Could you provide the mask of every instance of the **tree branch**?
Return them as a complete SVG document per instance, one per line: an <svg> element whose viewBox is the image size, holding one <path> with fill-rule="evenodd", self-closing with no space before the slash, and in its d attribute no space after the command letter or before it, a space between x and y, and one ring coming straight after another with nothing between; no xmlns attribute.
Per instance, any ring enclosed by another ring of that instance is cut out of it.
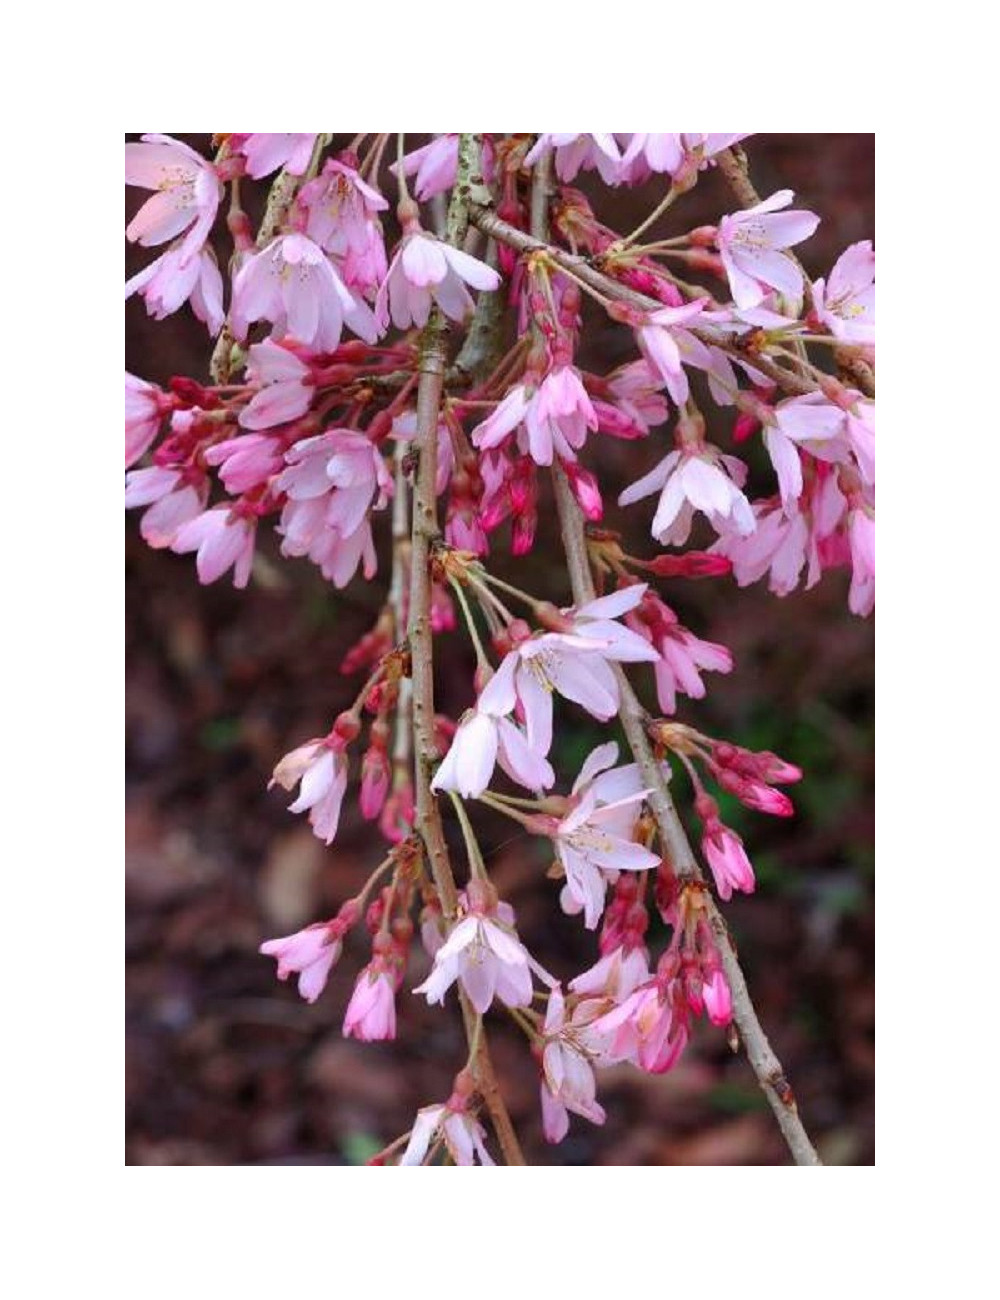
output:
<svg viewBox="0 0 1000 1300"><path fill-rule="evenodd" d="M773 1111L796 1164L816 1165L821 1163L801 1121L790 1085L759 1021L725 921L713 899L706 891L705 898L708 920L716 939L732 998L734 1019L745 1047L749 1063ZM645 731L646 715L621 665L613 665L620 692L619 717L630 748L650 792L647 798L656 821L661 843L679 880L690 882L704 879ZM575 604L583 604L595 597L587 550L583 518L564 473L558 465L554 469L555 495Z"/></svg>
<svg viewBox="0 0 1000 1300"><path fill-rule="evenodd" d="M819 1158L799 1118L791 1088L759 1022L725 922L710 894L705 890L705 905L732 995L734 1018L746 1048L748 1060L775 1114L796 1164L820 1164ZM662 847L680 881L703 881L703 877L646 733L646 716L621 664L612 664L619 688L619 718L645 785L651 789L647 798L657 824ZM579 606L596 597L590 564L583 516L562 467L557 461L553 466L553 486L574 601ZM549 155L542 157L533 176L531 203L531 232L538 242L546 240L548 231Z"/></svg>
<svg viewBox="0 0 1000 1300"><path fill-rule="evenodd" d="M431 547L438 534L436 489L438 420L445 373L447 324L439 310L435 307L421 337L416 411L419 464L415 483L412 518L409 635L411 658L416 824L425 846L427 858L445 917L454 919L457 908L457 891L438 805L430 786L432 770L438 758L434 737L433 641L430 620L431 597L430 566ZM493 1070L485 1029L475 1038L476 1016L464 993L460 992L466 1034L471 1050L474 1042L473 1073L507 1164L522 1166L525 1162ZM448 216L447 239L453 246L461 243L467 227L470 185L479 166L480 138L474 134L462 134L459 146L459 167Z"/></svg>
<svg viewBox="0 0 1000 1300"><path fill-rule="evenodd" d="M597 270L584 257L572 254L509 224L486 207L473 203L470 208L470 220L487 234L524 254L542 253L553 263L569 272L604 296L632 306L645 313L662 309L663 303L639 293ZM690 326L685 328L708 345L717 347L731 356L747 362L770 378L789 394L802 395L820 391L818 384L781 366L755 351L744 351L736 344Z"/></svg>

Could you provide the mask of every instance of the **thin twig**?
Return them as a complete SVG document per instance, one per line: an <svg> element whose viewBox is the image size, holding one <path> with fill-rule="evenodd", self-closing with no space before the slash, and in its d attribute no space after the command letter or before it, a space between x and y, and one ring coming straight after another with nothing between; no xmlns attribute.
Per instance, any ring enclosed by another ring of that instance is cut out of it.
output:
<svg viewBox="0 0 1000 1300"><path fill-rule="evenodd" d="M560 248L514 227L486 207L473 203L470 209L470 218L484 233L524 254L539 253L601 295L632 306L645 313L661 310L663 303L633 290L597 270L583 257L571 254ZM738 344L688 325L689 331L709 346L714 346L740 360L745 361L772 379L786 392L803 395L819 391L819 385L776 364L758 352L745 352Z"/></svg>
<svg viewBox="0 0 1000 1300"><path fill-rule="evenodd" d="M821 1163L799 1118L790 1086L758 1020L725 922L710 896L705 895L709 921L716 939L733 1000L734 1018L746 1047L748 1059L776 1117L797 1165ZM662 846L679 880L702 880L702 874L676 810L660 766L653 753L645 730L645 714L621 665L613 664L620 695L619 717L630 748L650 793L647 797L658 826ZM574 600L578 606L596 598L590 565L583 517L564 471L557 463L553 467L553 481L560 526ZM539 241L547 238L548 173L539 165L534 176L531 209L532 232Z"/></svg>
<svg viewBox="0 0 1000 1300"><path fill-rule="evenodd" d="M768 1040L758 1018L725 921L711 897L706 892L706 907L732 996L734 1018L752 1068L776 1118L796 1164L813 1165L821 1163L798 1114L795 1100L783 1069ZM618 681L620 695L619 716L627 741L650 793L647 798L657 824L663 849L679 881L701 881L703 876L645 731L646 715L621 665L611 665ZM575 603L583 604L595 597L587 549L583 518L564 472L557 466L554 471L556 501Z"/></svg>

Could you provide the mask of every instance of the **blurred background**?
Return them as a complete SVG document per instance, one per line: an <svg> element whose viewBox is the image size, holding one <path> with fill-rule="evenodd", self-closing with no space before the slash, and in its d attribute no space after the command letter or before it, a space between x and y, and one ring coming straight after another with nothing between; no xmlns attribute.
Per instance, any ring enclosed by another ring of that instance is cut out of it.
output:
<svg viewBox="0 0 1000 1300"><path fill-rule="evenodd" d="M138 536L138 511L126 524L126 1137L128 1164L359 1164L410 1126L416 1108L445 1098L466 1051L453 994L442 1012L407 992L425 976L428 962L418 947L398 1003L398 1041L368 1045L342 1039L340 1024L356 971L368 958L362 935L353 936L320 1001L310 1008L256 951L260 942L332 915L380 859L378 836L347 798L339 836L327 849L266 785L276 759L297 744L326 730L360 685L338 671L344 651L373 624L384 597L384 576L337 593L307 561L282 560L270 536L248 590L198 585L192 558L151 551ZM708 699L680 702L679 719L753 749L771 749L805 769L788 821L758 815L721 796L723 818L743 836L757 872L758 891L725 907L762 1022L795 1090L806 1125L828 1163L866 1164L874 1161L874 627L847 612L847 573L833 572L812 591L778 600L762 584L740 591L731 580L659 582L658 589L693 632L731 648L737 664L731 676L707 675ZM496 1067L530 1164L782 1164L788 1155L750 1069L715 1029L702 1025L677 1068L657 1078L620 1066L599 1075L604 1128L573 1117L568 1139L552 1148L542 1139L536 1067L521 1036L502 1016L488 1017ZM823 221L799 252L812 278L826 274L846 244L874 236L874 136L763 135L746 141L752 177L762 196L786 186ZM596 938L560 912L544 843L481 817L476 823L495 884L517 911L521 936L546 967L565 978L596 960ZM209 337L187 310L158 325L135 298L126 307L127 369L159 383L176 373L207 379ZM615 495L665 454L665 429L636 444L591 435L583 460L600 472L608 526L622 531L628 550L650 556L653 500L620 511ZM437 708L456 717L469 703L473 658L463 633L438 638ZM619 733L564 706L553 759L564 790L592 746ZM676 233L735 208L719 176L706 175L659 227ZM529 586L560 604L569 603L566 575L543 503ZM624 231L639 223L663 191L656 182L632 191L596 190L584 182L601 219ZM633 355L628 332L595 321L580 363L602 373ZM746 443L755 495L773 492L771 470ZM516 581L501 528L490 562ZM639 692L655 708L651 673L640 667ZM689 800L684 776L676 774L673 789L682 809ZM728 419L709 431L728 450ZM128 274L151 258L128 250ZM207 153L209 136L181 136ZM650 930L654 959L665 932ZM145 195L128 191L129 215Z"/></svg>

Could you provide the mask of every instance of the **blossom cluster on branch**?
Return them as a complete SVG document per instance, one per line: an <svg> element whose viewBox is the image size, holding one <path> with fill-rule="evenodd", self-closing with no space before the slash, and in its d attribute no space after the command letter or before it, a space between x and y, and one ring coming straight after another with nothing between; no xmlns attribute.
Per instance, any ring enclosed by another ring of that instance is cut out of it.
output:
<svg viewBox="0 0 1000 1300"><path fill-rule="evenodd" d="M448 1100L427 1107L379 1160L492 1164L483 1120L489 1118L508 1163L518 1151L489 1060L483 1017L493 1009L514 1022L537 1060L544 1135L559 1143L573 1115L601 1125L600 1069L623 1060L655 1074L675 1065L699 1016L747 1040L757 1019L740 1011L746 992L708 882L666 842L662 809L673 812L671 773L685 774L711 883L720 899L755 890L753 864L739 836L723 823L711 785L762 813L788 817L799 768L677 721L678 697L703 698L707 674L733 671L732 654L683 625L658 584L705 579L766 582L777 597L815 584L829 567L850 570L849 610L867 616L874 606L874 251L867 240L845 249L825 277L810 282L794 252L820 223L784 189L761 200L753 190L737 134L441 135L409 152L403 136L361 134L337 152L322 134L217 134L211 159L165 134L126 144L126 183L149 192L125 233L157 256L125 285L157 320L189 306L214 339L208 377L175 376L166 388L126 375L126 505L143 509L139 531L150 546L194 554L199 581L248 584L261 531L273 527L283 556L308 558L336 588L378 574L377 532L392 540L385 604L373 628L344 654L343 671L364 677L351 708L276 763L273 777L325 845L335 840L345 799L379 827L386 849L363 889L332 918L261 946L310 1003L322 994L352 929L367 931L371 958L357 976L342 1031L364 1042L395 1037L397 1000L405 988L435 1004L460 1000L469 1042ZM485 867L472 816L478 804L549 843L559 906L596 934L595 964L581 972L548 972L529 951ZM582 597L560 608L499 576L491 556L530 556L547 494L567 488L560 522L586 539ZM552 766L555 694L600 722L635 712L627 666L653 688L660 715L641 714L642 745L600 744L574 774ZM617 497L620 511L649 499L650 555L629 555L609 521L592 445L602 438L656 441L663 456ZM460 719L433 713L433 638L461 631L477 663ZM661 199L637 230L616 231L572 182L591 172L588 192L652 182ZM684 195L717 166L741 199L712 226L684 227ZM604 320L632 337L632 359L605 374L577 364L582 340ZM769 494L751 498L744 449L758 440L772 468ZM273 177L257 230L242 207L249 185ZM456 820L465 852L457 874L440 831L441 814ZM670 940L655 954L645 938L653 913L669 928Z"/></svg>

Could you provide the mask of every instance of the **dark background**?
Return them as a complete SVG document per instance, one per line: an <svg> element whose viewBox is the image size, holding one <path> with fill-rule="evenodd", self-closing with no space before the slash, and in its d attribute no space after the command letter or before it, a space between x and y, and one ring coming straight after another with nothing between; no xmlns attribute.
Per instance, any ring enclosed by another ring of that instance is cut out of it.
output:
<svg viewBox="0 0 1000 1300"><path fill-rule="evenodd" d="M306 561L283 561L269 536L249 589L198 585L191 557L153 552L138 537L136 511L126 529L126 851L127 1161L132 1164L356 1164L409 1127L417 1107L444 1099L465 1054L457 1008L431 1009L407 991L424 977L427 961L417 948L398 1005L398 1041L366 1045L341 1038L341 1015L367 948L354 936L321 999L312 1008L274 978L274 961L257 955L258 943L332 914L379 859L377 836L347 798L339 838L327 850L265 785L278 756L326 729L360 684L338 673L343 652L373 623L384 595L385 574L337 594ZM847 572L834 572L812 591L777 600L762 584L740 591L731 580L659 583L659 591L697 634L730 646L737 664L731 677L707 674L708 699L680 702L680 719L750 747L773 749L806 771L792 793L798 814L785 823L722 800L723 816L745 839L758 876L758 892L725 907L761 1018L796 1092L806 1125L830 1163L871 1163L874 1158L874 978L873 973L874 627L847 612ZM499 1014L488 1021L502 1085L531 1163L640 1164L780 1163L788 1157L746 1061L729 1053L721 1032L702 1025L679 1066L660 1078L619 1066L598 1076L608 1120L602 1129L574 1117L565 1143L549 1148L541 1137L536 1068L520 1036ZM747 141L754 181L762 196L786 186L824 219L816 235L799 250L811 276L825 275L846 244L874 234L874 136L771 135ZM480 817L481 838L496 885L517 911L521 935L546 967L567 978L596 959L595 938L559 911L543 843ZM127 304L127 364L132 373L161 382L176 372L207 378L208 333L186 310L157 325L134 299ZM621 529L633 552L655 554L648 530L654 499L621 512L616 494L665 453L663 428L641 444L591 436L583 460L600 471L608 526ZM438 708L455 716L469 703L473 658L462 634L438 642ZM563 789L593 745L617 733L566 707L553 758ZM663 221L663 230L680 231L735 207L719 177L710 174ZM545 504L528 585L562 604L570 598ZM599 216L623 231L638 223L662 191L656 182L636 191L595 191ZM627 330L599 326L581 360L601 372L632 356ZM744 445L758 493L773 491L770 469ZM490 562L513 578L502 529ZM639 669L640 692L653 704L651 673ZM151 256L128 250L129 274ZM728 449L728 419L711 432ZM690 800L680 774L674 784L682 807ZM182 137L206 151L208 137ZM130 213L143 195L129 191Z"/></svg>

